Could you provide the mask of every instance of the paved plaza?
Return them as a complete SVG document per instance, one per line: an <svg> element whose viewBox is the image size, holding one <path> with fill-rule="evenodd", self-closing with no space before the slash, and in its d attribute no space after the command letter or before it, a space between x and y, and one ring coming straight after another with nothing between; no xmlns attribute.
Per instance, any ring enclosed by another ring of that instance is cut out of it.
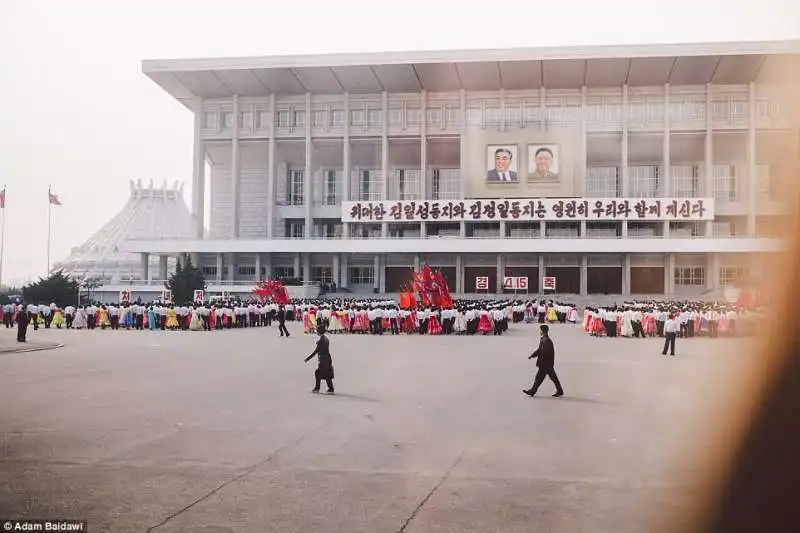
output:
<svg viewBox="0 0 800 533"><path fill-rule="evenodd" d="M553 326L557 368L567 396L552 399L553 385L546 381L538 398L528 398L520 391L530 385L536 366L527 359L537 340L536 325L514 325L503 337L330 336L336 372L337 396L312 395L314 363L302 363L315 344L295 326L289 339L277 338L276 327L216 332L39 331L29 334L33 341L64 343L58 350L0 354L0 424L2 439L0 470L0 517L88 519L90 532L313 532L374 533L471 532L641 533L671 517L698 496L701 471L692 459L710 447L711 416L726 404L726 377L747 363L730 340L678 340L678 357L661 357L659 340L595 339L570 326ZM7 346L15 332L2 329L0 335Z"/></svg>

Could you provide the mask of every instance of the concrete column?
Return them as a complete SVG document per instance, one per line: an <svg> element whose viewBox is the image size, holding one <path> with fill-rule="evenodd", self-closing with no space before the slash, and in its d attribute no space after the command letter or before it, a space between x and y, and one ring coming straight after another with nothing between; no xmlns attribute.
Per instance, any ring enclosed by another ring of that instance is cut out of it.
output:
<svg viewBox="0 0 800 533"><path fill-rule="evenodd" d="M506 236L507 228L506 221L502 220L501 220L499 224L500 226L499 232L500 234L500 238L505 240Z"/></svg>
<svg viewBox="0 0 800 533"><path fill-rule="evenodd" d="M419 254L418 254L414 256L414 270L415 272L419 272L421 265L421 258Z"/></svg>
<svg viewBox="0 0 800 533"><path fill-rule="evenodd" d="M539 93L540 115L540 130L544 132L547 128L547 119L546 96L546 88L541 86Z"/></svg>
<svg viewBox="0 0 800 533"><path fill-rule="evenodd" d="M256 269L255 277L256 275L255 280L260 281L263 279L261 272L262 262L262 260L261 253L256 253L255 256L255 271Z"/></svg>
<svg viewBox="0 0 800 533"><path fill-rule="evenodd" d="M381 192L381 200L385 202L388 198L388 186L390 170L389 165L388 117L389 112L388 95L388 91L383 91L382 96L382 124L381 147L381 167L382 171ZM382 238L388 238L388 222L382 222L381 227Z"/></svg>
<svg viewBox="0 0 800 533"><path fill-rule="evenodd" d="M629 130L628 123L629 109L628 105L629 97L627 84L623 85L622 97L623 103L622 105L623 115L621 153L622 196L627 198L630 194L629 173Z"/></svg>
<svg viewBox="0 0 800 533"><path fill-rule="evenodd" d="M454 292L460 293L464 294L464 277L463 256L460 254L456 254L456 264L455 283Z"/></svg>
<svg viewBox="0 0 800 533"><path fill-rule="evenodd" d="M539 237L543 239L547 238L546 237L546 225L545 221L539 221Z"/></svg>
<svg viewBox="0 0 800 533"><path fill-rule="evenodd" d="M427 224L425 221L421 221L423 222L420 222L420 238L424 239L427 238Z"/></svg>
<svg viewBox="0 0 800 533"><path fill-rule="evenodd" d="M380 289L380 277L381 279L380 270L380 256L377 254L375 254L373 260L373 289Z"/></svg>
<svg viewBox="0 0 800 533"><path fill-rule="evenodd" d="M461 239L465 239L467 235L466 230L466 222L464 221L460 221L459 226L459 235Z"/></svg>
<svg viewBox="0 0 800 533"><path fill-rule="evenodd" d="M757 235L757 219L759 187L757 169L756 136L757 108L755 83L749 83L748 123L747 146L746 152L748 169L747 176L747 199L748 207L746 223L747 234L752 237Z"/></svg>
<svg viewBox="0 0 800 533"><path fill-rule="evenodd" d="M622 289L623 295L627 296L631 294L631 254L625 253L623 256L623 269L622 274L623 278Z"/></svg>
<svg viewBox="0 0 800 533"><path fill-rule="evenodd" d="M502 254L497 254L496 259L496 294L502 294L503 292L504 265L504 262Z"/></svg>
<svg viewBox="0 0 800 533"><path fill-rule="evenodd" d="M230 282L234 282L236 280L237 274L236 270L238 265L238 259L237 254L233 253L229 254L228 268L227 272L226 281Z"/></svg>
<svg viewBox="0 0 800 533"><path fill-rule="evenodd" d="M385 266L386 258L382 253L379 257L379 293L386 293L386 264Z"/></svg>
<svg viewBox="0 0 800 533"><path fill-rule="evenodd" d="M224 277L223 275L224 263L224 255L221 253L216 253L216 282L221 283Z"/></svg>
<svg viewBox="0 0 800 533"><path fill-rule="evenodd" d="M343 190L341 196L343 201L351 201L351 157L350 134L350 117L349 94L345 93L344 98L344 114L345 118L344 123L343 146ZM350 224L347 222L343 222L343 239L349 239L350 231ZM349 273L345 267L345 276L342 278L346 278ZM341 286L346 287L346 284Z"/></svg>
<svg viewBox="0 0 800 533"><path fill-rule="evenodd" d="M142 281L149 281L149 253L141 253L140 255L141 261L140 266L142 273Z"/></svg>
<svg viewBox="0 0 800 533"><path fill-rule="evenodd" d="M159 280L168 280L168 255L159 255Z"/></svg>
<svg viewBox="0 0 800 533"><path fill-rule="evenodd" d="M460 153L465 153L464 146L464 139L466 139L467 133L467 107L466 90L462 88L460 91L459 101L460 99L460 128L461 132L460 145L461 150ZM465 198L466 194L465 186L466 180L462 173L459 178L460 192L460 197L461 199Z"/></svg>
<svg viewBox="0 0 800 533"><path fill-rule="evenodd" d="M629 229L627 220L623 220L621 223L621 238L626 239L628 238L628 229Z"/></svg>
<svg viewBox="0 0 800 533"><path fill-rule="evenodd" d="M675 291L674 284L674 272L676 264L675 255L673 254L667 254L665 260L665 295L669 296L673 295Z"/></svg>
<svg viewBox="0 0 800 533"><path fill-rule="evenodd" d="M345 252L341 257L341 271L340 286L343 288L347 288L349 285L349 274L350 276L349 267L349 260L348 256Z"/></svg>
<svg viewBox="0 0 800 533"><path fill-rule="evenodd" d="M424 200L428 199L427 169L428 169L427 154L427 94L425 90L421 90L420 95L421 121L420 128L420 155L421 167L419 191L419 200Z"/></svg>
<svg viewBox="0 0 800 533"><path fill-rule="evenodd" d="M233 113L234 119L232 131L232 151L231 168L232 190L232 239L239 239L239 233L241 213L241 184L239 130L239 122L240 108L238 95L233 95Z"/></svg>
<svg viewBox="0 0 800 533"><path fill-rule="evenodd" d="M312 281L311 262L311 253L304 253L302 259L303 281L308 282Z"/></svg>
<svg viewBox="0 0 800 533"><path fill-rule="evenodd" d="M195 103L194 116L193 166L192 189L192 212L194 223L194 230L195 238L200 239L204 238L204 213L205 181L205 145L201 135L203 126L204 112L202 99L198 98Z"/></svg>
<svg viewBox="0 0 800 533"><path fill-rule="evenodd" d="M713 198L715 195L713 171L714 163L712 116L713 100L712 83L706 83L706 97L705 116L706 120L705 147L705 171L704 196ZM708 220L705 224L704 236L707 238L713 238L713 220Z"/></svg>
<svg viewBox="0 0 800 533"><path fill-rule="evenodd" d="M587 221L585 220L581 220L580 222L579 237L581 238L585 238L587 234Z"/></svg>
<svg viewBox="0 0 800 533"><path fill-rule="evenodd" d="M276 204L276 140L275 136L276 106L276 98L273 92L269 97L269 112L270 120L269 131L268 154L267 193L267 207L266 211L267 221L267 239L274 239L274 232Z"/></svg>
<svg viewBox="0 0 800 533"><path fill-rule="evenodd" d="M588 109L588 88L584 85L581 90L581 121L580 125L581 131L581 161L578 166L579 178L579 182L580 186L575 188L575 194L578 196L585 196L586 190L587 164L588 138L588 127L587 123Z"/></svg>
<svg viewBox="0 0 800 533"><path fill-rule="evenodd" d="M544 289L543 287L542 278L546 276L546 264L545 257L542 253L538 257L538 270L537 291L539 294L543 294Z"/></svg>
<svg viewBox="0 0 800 533"><path fill-rule="evenodd" d="M272 262L271 253L266 253L262 255L264 256L263 263L265 273L262 279L270 279L272 276Z"/></svg>
<svg viewBox="0 0 800 533"><path fill-rule="evenodd" d="M301 274L301 257L299 253L294 255L293 264L293 277L296 278L300 278Z"/></svg>
<svg viewBox="0 0 800 533"><path fill-rule="evenodd" d="M201 266L200 261L201 263L200 254L198 253L192 253L189 256L191 264L199 269Z"/></svg>
<svg viewBox="0 0 800 533"><path fill-rule="evenodd" d="M664 91L664 134L662 148L662 154L664 174L662 179L663 183L663 195L666 199L672 196L671 151L671 107L670 84L666 83ZM663 220L663 231L664 238L669 238L670 230L670 225L668 220Z"/></svg>
<svg viewBox="0 0 800 533"><path fill-rule="evenodd" d="M580 275L580 294L584 296L588 294L588 256L584 254L581 256Z"/></svg>
<svg viewBox="0 0 800 533"><path fill-rule="evenodd" d="M337 290L341 285L340 262L340 257L338 253L334 253L332 256L332 281L336 284Z"/></svg>
<svg viewBox="0 0 800 533"><path fill-rule="evenodd" d="M720 273L721 259L719 254L712 253L708 253L706 257L706 270L705 274L706 282L706 290L716 290L720 288Z"/></svg>
<svg viewBox="0 0 800 533"><path fill-rule="evenodd" d="M306 239L311 239L313 232L313 218L312 214L313 198L313 184L314 180L313 165L313 145L312 140L313 118L313 113L311 97L311 93L306 93L305 102L305 114L306 118L305 137L305 152L304 189L304 209L305 215L304 234Z"/></svg>

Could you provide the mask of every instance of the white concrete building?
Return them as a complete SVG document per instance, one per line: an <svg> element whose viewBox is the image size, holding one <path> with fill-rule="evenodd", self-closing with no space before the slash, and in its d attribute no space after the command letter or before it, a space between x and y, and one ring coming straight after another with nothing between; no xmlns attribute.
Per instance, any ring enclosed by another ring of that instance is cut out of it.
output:
<svg viewBox="0 0 800 533"><path fill-rule="evenodd" d="M193 211L196 222L193 239L129 240L128 249L142 254L142 265L149 265L151 256L192 257L215 287L250 289L254 281L269 275L330 283L355 292L394 292L408 277L409 269L425 262L444 271L454 292L473 293L488 283L488 292L501 291L506 277L526 277L532 293L542 288L543 277L555 277L558 293L697 294L719 289L744 277L760 277L766 255L782 249L777 234L783 220L777 185L787 147L798 147L798 133L782 110L782 74L798 67L799 42L742 43L429 52L144 61L143 72L194 113ZM210 202L210 220L202 218L206 202ZM210 197L199 194L209 179ZM142 278L160 284L150 271Z"/></svg>

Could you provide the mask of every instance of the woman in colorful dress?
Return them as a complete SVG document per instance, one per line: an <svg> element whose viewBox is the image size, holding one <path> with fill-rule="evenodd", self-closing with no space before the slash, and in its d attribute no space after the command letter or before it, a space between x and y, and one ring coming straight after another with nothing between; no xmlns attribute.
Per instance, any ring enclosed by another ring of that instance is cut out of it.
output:
<svg viewBox="0 0 800 533"><path fill-rule="evenodd" d="M464 309L457 309L454 322L453 327L454 332L458 334L464 334L467 329L467 322L465 313Z"/></svg>
<svg viewBox="0 0 800 533"><path fill-rule="evenodd" d="M171 304L167 310L166 317L166 321L165 328L172 330L179 329L180 325L177 319L177 314L174 308Z"/></svg>
<svg viewBox="0 0 800 533"><path fill-rule="evenodd" d="M57 307L54 311L53 317L51 323L51 325L60 330L65 323L65 319L62 310Z"/></svg>
<svg viewBox="0 0 800 533"><path fill-rule="evenodd" d="M428 320L428 327L427 334L432 335L442 335L442 328L440 318L440 310L437 308L433 308L430 313Z"/></svg>
<svg viewBox="0 0 800 533"><path fill-rule="evenodd" d="M87 313L85 307L77 307L73 321L72 326L75 329L83 329L87 327Z"/></svg>
<svg viewBox="0 0 800 533"><path fill-rule="evenodd" d="M110 322L108 310L105 306L101 306L97 314L98 318L97 319L97 324L101 329L105 329L110 326Z"/></svg>
<svg viewBox="0 0 800 533"><path fill-rule="evenodd" d="M329 332L336 334L341 332L343 328L341 321L341 315L339 310L334 306L330 311L330 315L327 321L327 328Z"/></svg>
<svg viewBox="0 0 800 533"><path fill-rule="evenodd" d="M556 309L554 306L548 306L547 311L546 320L550 323L554 323L558 322L558 317Z"/></svg>
<svg viewBox="0 0 800 533"><path fill-rule="evenodd" d="M355 312L355 319L352 330L355 333L359 333L363 334L369 331L370 326L369 321L366 310L358 308Z"/></svg>
<svg viewBox="0 0 800 533"><path fill-rule="evenodd" d="M479 313L478 332L485 335L493 332L493 325L491 321L489 313L487 309L482 308Z"/></svg>
<svg viewBox="0 0 800 533"><path fill-rule="evenodd" d="M204 329L204 324L199 312L197 308L190 308L190 316L189 329L193 331L200 331Z"/></svg>

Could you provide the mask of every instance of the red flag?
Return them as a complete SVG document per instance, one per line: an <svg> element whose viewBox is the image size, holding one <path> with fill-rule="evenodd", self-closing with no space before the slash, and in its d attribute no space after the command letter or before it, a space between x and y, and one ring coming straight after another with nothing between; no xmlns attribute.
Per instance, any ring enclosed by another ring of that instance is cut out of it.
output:
<svg viewBox="0 0 800 533"><path fill-rule="evenodd" d="M6 188L5 185L2 191L0 191L0 209L4 209L5 208L6 200Z"/></svg>
<svg viewBox="0 0 800 533"><path fill-rule="evenodd" d="M58 195L52 193L50 187L48 190L48 196L49 204L58 206L62 205L62 204L58 196Z"/></svg>

